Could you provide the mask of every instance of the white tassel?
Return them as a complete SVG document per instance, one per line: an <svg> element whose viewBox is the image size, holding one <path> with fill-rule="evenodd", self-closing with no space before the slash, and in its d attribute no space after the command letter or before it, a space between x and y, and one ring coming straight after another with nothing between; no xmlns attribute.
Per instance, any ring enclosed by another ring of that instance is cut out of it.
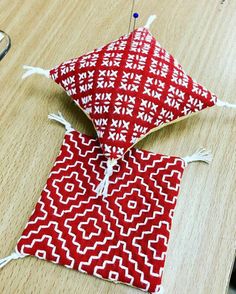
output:
<svg viewBox="0 0 236 294"><path fill-rule="evenodd" d="M218 99L216 103L217 106L219 107L232 108L236 108L236 104L232 104L227 102L222 101Z"/></svg>
<svg viewBox="0 0 236 294"><path fill-rule="evenodd" d="M15 260L20 258L24 258L25 256L26 255L21 255L21 254L17 252L13 252L12 254L2 259L0 259L0 269L2 268L6 265L12 260Z"/></svg>
<svg viewBox="0 0 236 294"><path fill-rule="evenodd" d="M113 159L108 159L107 162L107 167L105 173L104 179L101 181L96 190L96 192L100 195L104 195L102 196L106 197L108 193L109 181L110 176L113 174L113 167L117 164L117 160Z"/></svg>
<svg viewBox="0 0 236 294"><path fill-rule="evenodd" d="M61 112L58 111L58 115L54 114L49 114L48 117L51 121L52 120L56 121L64 125L66 129L67 132L70 132L74 130L70 123L67 121L66 120L61 113Z"/></svg>
<svg viewBox="0 0 236 294"><path fill-rule="evenodd" d="M24 79L34 74L44 75L45 77L49 78L50 76L50 72L51 71L47 70L37 67L35 67L24 65L23 68L24 69L26 70L24 74L22 75L22 79Z"/></svg>
<svg viewBox="0 0 236 294"><path fill-rule="evenodd" d="M148 19L144 27L148 29L150 29L151 24L152 24L157 17L156 15L151 15Z"/></svg>
<svg viewBox="0 0 236 294"><path fill-rule="evenodd" d="M192 162L204 162L208 164L211 162L213 157L211 152L210 152L203 148L201 148L197 150L193 155L185 157L182 159L188 164Z"/></svg>

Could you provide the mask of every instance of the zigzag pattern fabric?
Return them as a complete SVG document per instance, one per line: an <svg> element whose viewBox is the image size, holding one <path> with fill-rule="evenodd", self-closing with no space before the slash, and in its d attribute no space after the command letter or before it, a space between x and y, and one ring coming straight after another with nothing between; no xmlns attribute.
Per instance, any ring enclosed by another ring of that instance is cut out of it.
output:
<svg viewBox="0 0 236 294"><path fill-rule="evenodd" d="M178 61L162 47L145 27L137 29L129 35L124 35L117 40L80 57L65 62L49 71L49 75L53 80L64 88L67 93L86 114L92 121L96 129L104 155L109 159L118 159L131 147L149 133L177 120L217 104L217 97L186 74Z"/></svg>
<svg viewBox="0 0 236 294"><path fill-rule="evenodd" d="M186 163L182 158L157 154L133 148L129 150L123 159L118 161L110 180L109 193L108 197L99 196L95 191L98 184L104 175L107 158L101 152L101 148L98 140L82 134L74 130L70 130L66 134L59 154L52 169L46 185L38 202L20 239L17 244L16 251L21 257L31 255L104 279L129 285L151 293L157 293L160 289L168 242L181 179Z"/></svg>

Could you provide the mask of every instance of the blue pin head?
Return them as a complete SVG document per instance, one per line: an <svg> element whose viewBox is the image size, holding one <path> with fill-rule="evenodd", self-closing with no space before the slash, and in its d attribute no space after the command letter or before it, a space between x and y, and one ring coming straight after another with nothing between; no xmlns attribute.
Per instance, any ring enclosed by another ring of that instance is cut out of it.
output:
<svg viewBox="0 0 236 294"><path fill-rule="evenodd" d="M133 16L136 20L139 16L139 15L136 11L133 15Z"/></svg>

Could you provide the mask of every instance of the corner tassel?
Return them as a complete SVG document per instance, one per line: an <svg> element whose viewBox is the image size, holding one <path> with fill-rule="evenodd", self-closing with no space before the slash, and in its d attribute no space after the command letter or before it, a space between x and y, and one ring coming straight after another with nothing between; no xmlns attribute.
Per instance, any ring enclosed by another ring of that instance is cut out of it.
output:
<svg viewBox="0 0 236 294"><path fill-rule="evenodd" d="M201 148L197 150L193 155L185 157L182 159L188 164L192 162L204 162L208 164L211 162L213 157L211 152L210 152L203 148Z"/></svg>
<svg viewBox="0 0 236 294"><path fill-rule="evenodd" d="M43 69L38 67L34 67L25 65L23 67L26 71L22 76L22 80L34 74L44 75L45 77L49 78L50 76L50 71L48 70Z"/></svg>
<svg viewBox="0 0 236 294"><path fill-rule="evenodd" d="M110 176L113 174L113 167L117 164L117 160L113 159L108 159L107 162L107 167L105 171L105 176L104 178L100 183L97 188L96 191L98 194L103 196L106 197L108 193L109 181Z"/></svg>
<svg viewBox="0 0 236 294"><path fill-rule="evenodd" d="M12 260L15 260L20 258L24 258L26 256L24 255L23 255L17 252L13 252L12 254L2 259L0 259L0 269L2 268L6 265Z"/></svg>
<svg viewBox="0 0 236 294"><path fill-rule="evenodd" d="M216 106L220 107L231 108L235 108L236 110L236 104L233 104L219 100L217 100L216 105Z"/></svg>
<svg viewBox="0 0 236 294"><path fill-rule="evenodd" d="M66 120L61 113L61 112L58 111L58 115L54 114L49 114L48 117L51 121L52 120L56 121L64 125L66 129L67 132L70 132L74 130L70 123L67 121Z"/></svg>
<svg viewBox="0 0 236 294"><path fill-rule="evenodd" d="M152 24L157 17L156 15L151 15L148 19L144 27L148 29L150 29L151 24Z"/></svg>

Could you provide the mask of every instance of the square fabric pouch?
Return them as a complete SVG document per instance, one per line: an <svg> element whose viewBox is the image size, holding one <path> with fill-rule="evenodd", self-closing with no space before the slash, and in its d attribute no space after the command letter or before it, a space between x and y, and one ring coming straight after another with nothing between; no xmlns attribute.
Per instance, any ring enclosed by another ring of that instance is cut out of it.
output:
<svg viewBox="0 0 236 294"><path fill-rule="evenodd" d="M164 49L149 31L149 26L156 16L151 16L146 25L133 31L130 35L125 35L114 41L79 57L68 60L49 70L25 66L26 71L22 78L28 77L32 74L41 74L51 79L61 86L66 92L87 115L94 125L104 154L109 161L121 158L131 147L148 134L169 124L180 120L214 105L232 107L236 106L221 101L212 93L189 76L175 58Z"/></svg>
<svg viewBox="0 0 236 294"><path fill-rule="evenodd" d="M194 161L209 161L211 156L202 150L192 156L184 158L163 155L131 148L110 175L110 182L109 191L106 198L96 193L96 187L106 171L106 159L103 154L98 140L82 134L76 131L66 122L62 116L51 115L50 117L64 124L67 130L61 148L39 200L18 242L14 253L0 261L0 267L6 265L9 261L31 255L88 274L117 283L123 283L150 293L160 293L162 276L173 216L183 172L188 163Z"/></svg>

